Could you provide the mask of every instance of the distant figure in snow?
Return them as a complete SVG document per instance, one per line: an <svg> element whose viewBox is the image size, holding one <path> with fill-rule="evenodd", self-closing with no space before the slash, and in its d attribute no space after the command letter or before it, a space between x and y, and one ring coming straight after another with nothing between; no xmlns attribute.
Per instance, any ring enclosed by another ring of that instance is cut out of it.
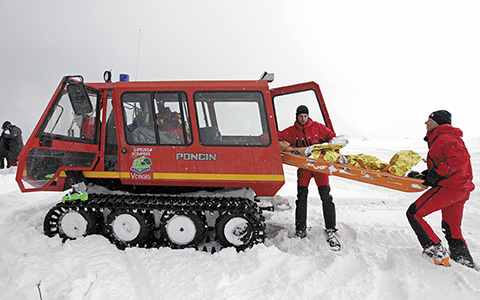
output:
<svg viewBox="0 0 480 300"><path fill-rule="evenodd" d="M7 168L11 166L17 166L17 158L23 148L23 143L22 132L20 128L16 126L11 124L9 121L5 121L2 126L3 131L1 137L1 141L2 145L0 150L4 150L6 152L7 164ZM2 153L2 161L0 165L1 168L4 168L3 157Z"/></svg>
<svg viewBox="0 0 480 300"><path fill-rule="evenodd" d="M407 217L423 249L423 253L434 260L434 264L450 266L449 256L455 261L472 268L476 267L462 234L461 227L464 205L474 188L472 170L469 153L462 139L463 134L461 130L451 125L451 114L443 109L430 114L426 122L427 133L425 139L428 143L427 169L421 175L417 172L409 177L426 179L423 184L431 187L414 202L407 210ZM442 228L449 246L450 255L441 243L440 239L424 219L428 215L438 210L442 211Z"/></svg>

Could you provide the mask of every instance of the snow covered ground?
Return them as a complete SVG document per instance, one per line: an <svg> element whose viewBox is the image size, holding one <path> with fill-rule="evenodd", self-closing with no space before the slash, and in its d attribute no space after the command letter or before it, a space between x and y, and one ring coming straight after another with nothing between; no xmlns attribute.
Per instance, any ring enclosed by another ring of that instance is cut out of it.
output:
<svg viewBox="0 0 480 300"><path fill-rule="evenodd" d="M43 219L48 210L58 201L62 193L21 193L15 181L14 169L0 170L0 281L1 299L122 299L361 299L480 299L480 273L455 263L449 268L436 266L422 257L419 244L405 216L406 208L421 194L398 192L331 176L332 195L337 206L339 237L343 245L342 252L333 252L328 249L323 232L323 221L320 198L312 182L310 189L308 220L310 229L307 238L300 240L287 237L294 232L294 211L266 212L267 236L265 243L241 253L229 248L213 254L193 250L149 249L132 248L120 251L101 236L90 236L63 244L59 238L47 238L42 232ZM463 231L473 257L480 264L480 138L466 140L472 159L477 189L472 194L465 207ZM426 157L426 143L421 140L405 139L401 140L376 140L368 141L354 140L342 150L343 154L364 153L374 155L386 162L399 150L412 149ZM285 165L286 185L277 193L294 207L296 195L296 169ZM440 228L440 212L426 218L444 242Z"/></svg>

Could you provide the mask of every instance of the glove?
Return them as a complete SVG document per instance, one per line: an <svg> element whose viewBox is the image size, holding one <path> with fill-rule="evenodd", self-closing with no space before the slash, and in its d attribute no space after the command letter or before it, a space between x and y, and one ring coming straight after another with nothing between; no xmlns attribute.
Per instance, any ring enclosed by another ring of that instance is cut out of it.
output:
<svg viewBox="0 0 480 300"><path fill-rule="evenodd" d="M315 145L312 145L310 146L305 149L304 156L308 157L308 155L309 157Z"/></svg>
<svg viewBox="0 0 480 300"><path fill-rule="evenodd" d="M407 177L419 179L425 179L428 172L428 170L425 170L420 173L416 171L412 171L408 173Z"/></svg>
<svg viewBox="0 0 480 300"><path fill-rule="evenodd" d="M438 174L435 170L432 170L428 172L422 185L434 187L437 186L439 181L444 178L444 177Z"/></svg>
<svg viewBox="0 0 480 300"><path fill-rule="evenodd" d="M349 142L345 135L340 135L331 139L328 143L330 144L341 145L346 146Z"/></svg>
<svg viewBox="0 0 480 300"><path fill-rule="evenodd" d="M415 171L412 171L408 173L407 177L414 178L420 178L421 174L419 172Z"/></svg>

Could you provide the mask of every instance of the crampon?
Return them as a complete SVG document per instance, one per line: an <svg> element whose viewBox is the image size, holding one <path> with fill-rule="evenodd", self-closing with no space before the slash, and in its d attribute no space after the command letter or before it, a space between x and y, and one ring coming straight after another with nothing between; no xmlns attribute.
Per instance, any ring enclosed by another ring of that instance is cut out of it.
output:
<svg viewBox="0 0 480 300"><path fill-rule="evenodd" d="M434 244L425 249L424 248L423 254L427 256L430 259L432 259L434 264L448 267L451 266L450 261L450 257L447 251L439 241L437 244Z"/></svg>

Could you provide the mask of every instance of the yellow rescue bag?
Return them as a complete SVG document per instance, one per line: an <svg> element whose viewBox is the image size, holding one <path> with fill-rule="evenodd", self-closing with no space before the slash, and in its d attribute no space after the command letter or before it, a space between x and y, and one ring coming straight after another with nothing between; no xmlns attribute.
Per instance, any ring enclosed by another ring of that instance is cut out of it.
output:
<svg viewBox="0 0 480 300"><path fill-rule="evenodd" d="M347 161L349 166L376 171L387 172L397 176L403 176L411 168L421 161L422 159L419 154L411 150L401 150L392 157L389 164L382 161L375 156L363 154L354 154L345 156ZM308 147L306 151L310 151L307 156L312 156L316 159L321 159L328 162L337 163L342 156L338 151L346 145L330 144L322 144ZM342 157L342 164L347 164L344 160Z"/></svg>
<svg viewBox="0 0 480 300"><path fill-rule="evenodd" d="M418 163L422 160L421 156L417 153L411 150L403 150L398 152L391 158L390 163L391 167L388 170L389 173L399 176L404 176L407 171Z"/></svg>
<svg viewBox="0 0 480 300"><path fill-rule="evenodd" d="M350 166L360 168L376 171L383 171L388 165L376 157L374 156L363 154L355 154L353 155L346 155L347 159Z"/></svg>
<svg viewBox="0 0 480 300"><path fill-rule="evenodd" d="M340 149L344 147L346 145L328 144L322 145L324 144L320 145L315 145L311 151L310 154L312 156L316 159L321 159L328 162L334 163L338 162L339 159L341 155L338 151Z"/></svg>

